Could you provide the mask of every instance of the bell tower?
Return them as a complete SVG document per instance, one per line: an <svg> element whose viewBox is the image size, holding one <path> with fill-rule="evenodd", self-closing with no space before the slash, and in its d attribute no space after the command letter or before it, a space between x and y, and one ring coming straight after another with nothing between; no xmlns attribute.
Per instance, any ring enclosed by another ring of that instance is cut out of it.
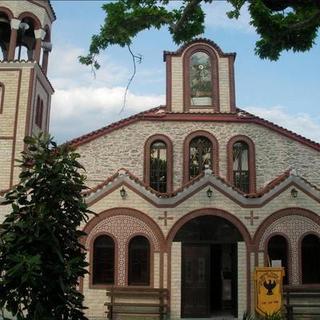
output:
<svg viewBox="0 0 320 320"><path fill-rule="evenodd" d="M20 152L24 150L23 138L27 135L35 134L40 131L48 132L49 127L51 96L54 91L47 77L49 54L52 48L51 41L51 30L52 24L56 17L49 0L0 0L0 190L10 189L17 181L20 169L15 165L15 159L20 158Z"/></svg>

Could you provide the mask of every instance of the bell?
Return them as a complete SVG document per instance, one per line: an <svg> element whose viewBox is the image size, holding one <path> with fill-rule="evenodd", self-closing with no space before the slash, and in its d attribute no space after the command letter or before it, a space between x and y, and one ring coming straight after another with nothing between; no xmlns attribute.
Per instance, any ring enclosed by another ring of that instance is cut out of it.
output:
<svg viewBox="0 0 320 320"><path fill-rule="evenodd" d="M21 22L19 26L19 29L23 31L23 32L27 31L30 27L28 23L24 22Z"/></svg>

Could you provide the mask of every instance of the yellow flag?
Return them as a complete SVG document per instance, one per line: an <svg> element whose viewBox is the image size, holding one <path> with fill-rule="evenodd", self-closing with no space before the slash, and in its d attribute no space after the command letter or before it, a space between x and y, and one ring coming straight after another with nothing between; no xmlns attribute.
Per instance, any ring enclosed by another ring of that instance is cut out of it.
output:
<svg viewBox="0 0 320 320"><path fill-rule="evenodd" d="M280 267L275 268L273 267L257 267L255 271L256 310L259 314L264 315L270 315L277 312L281 310L282 306L282 288L284 272L284 268Z"/></svg>

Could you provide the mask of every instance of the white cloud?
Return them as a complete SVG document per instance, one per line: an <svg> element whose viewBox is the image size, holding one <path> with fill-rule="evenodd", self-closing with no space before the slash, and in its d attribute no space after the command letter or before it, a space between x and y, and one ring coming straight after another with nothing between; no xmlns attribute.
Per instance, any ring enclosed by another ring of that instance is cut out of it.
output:
<svg viewBox="0 0 320 320"><path fill-rule="evenodd" d="M123 112L120 113L123 103L125 87L115 87L111 88L105 87L75 87L68 89L58 89L53 97L52 103L51 120L51 131L58 141L62 142L99 128L112 122L117 121L132 114L158 106L164 103L165 99L164 95L137 95L129 91L127 97L126 106Z"/></svg>
<svg viewBox="0 0 320 320"><path fill-rule="evenodd" d="M115 64L108 56L104 54L99 57L101 67L94 77L89 67L81 65L78 61L78 56L85 54L85 49L70 46L64 47L58 45L53 52L50 58L49 76L55 89L55 93L52 98L51 117L51 125L50 130L58 142L62 142L97 129L110 123L138 112L145 110L164 104L165 100L165 95L151 95L135 94L134 92L128 91L125 108L123 112L119 113L123 106L124 101L125 87L132 71L121 65ZM142 76L144 83L151 83L159 81L160 71L148 70L143 70L139 76Z"/></svg>
<svg viewBox="0 0 320 320"><path fill-rule="evenodd" d="M206 4L202 7L205 9L206 15L205 22L207 27L221 28L228 29L236 29L240 31L247 32L255 32L255 30L250 24L250 20L251 20L247 5L243 6L240 12L241 13L238 19L229 19L226 14L227 12L232 10L233 8L230 3L224 2L213 1L213 4Z"/></svg>
<svg viewBox="0 0 320 320"><path fill-rule="evenodd" d="M279 125L288 129L305 137L315 141L320 142L320 119L313 118L308 114L302 112L300 113L294 113L286 107L280 106L275 106L271 107L246 107L245 110Z"/></svg>
<svg viewBox="0 0 320 320"><path fill-rule="evenodd" d="M99 58L102 67L96 72L95 77L90 67L80 64L77 58L81 55L85 55L86 53L85 49L68 45L64 46L57 45L54 49L50 57L49 76L55 88L60 89L70 88L81 85L85 86L90 83L95 86L116 85L126 81L129 78L131 71L119 64L113 63L109 56L103 53Z"/></svg>

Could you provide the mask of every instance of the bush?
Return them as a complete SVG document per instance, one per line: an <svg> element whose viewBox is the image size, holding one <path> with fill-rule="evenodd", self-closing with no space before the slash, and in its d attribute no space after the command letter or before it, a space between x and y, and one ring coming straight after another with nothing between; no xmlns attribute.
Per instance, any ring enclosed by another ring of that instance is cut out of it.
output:
<svg viewBox="0 0 320 320"><path fill-rule="evenodd" d="M5 196L6 200L5 204L11 204L12 210L3 223L0 238L0 309L6 309L19 320L86 320L83 310L83 296L77 289L79 278L86 274L86 267L84 247L79 243L79 237L84 236L83 232L79 231L80 224L88 219L88 210L81 193L86 188L84 184L85 176L80 173L83 169L77 160L80 156L67 145L57 146L50 137L40 137L27 137L25 141L27 149L22 155L20 181L18 185Z"/></svg>

